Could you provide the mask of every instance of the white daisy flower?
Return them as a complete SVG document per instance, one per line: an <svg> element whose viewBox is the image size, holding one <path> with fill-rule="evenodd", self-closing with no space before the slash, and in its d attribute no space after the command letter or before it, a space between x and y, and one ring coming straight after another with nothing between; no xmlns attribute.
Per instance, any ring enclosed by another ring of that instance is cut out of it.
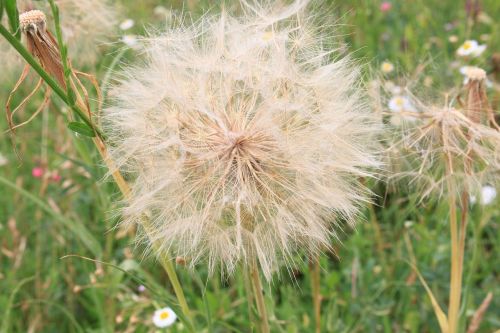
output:
<svg viewBox="0 0 500 333"><path fill-rule="evenodd" d="M394 66L391 62L385 61L381 64L381 71L385 74L391 73L394 69Z"/></svg>
<svg viewBox="0 0 500 333"><path fill-rule="evenodd" d="M488 205L492 203L495 199L497 195L497 192L495 187L488 185L482 187L481 192L481 199L480 204L483 205ZM477 198L475 195L471 195L470 197L470 201L473 205L477 202Z"/></svg>
<svg viewBox="0 0 500 333"><path fill-rule="evenodd" d="M464 57L470 56L477 57L481 55L484 51L486 49L486 45L485 44L479 45L477 41L475 40L467 40L458 48L457 53L458 55Z"/></svg>
<svg viewBox="0 0 500 333"><path fill-rule="evenodd" d="M408 97L399 95L396 95L389 100L388 106L391 111L396 114L403 112L415 112L417 111ZM405 115L398 115L397 117L393 116L390 120L393 125L398 126L402 124L402 120L413 122L417 119L411 115L403 114Z"/></svg>
<svg viewBox="0 0 500 333"><path fill-rule="evenodd" d="M121 30L126 30L131 29L134 25L135 24L134 20L130 19L127 19L122 22L121 23L119 26Z"/></svg>
<svg viewBox="0 0 500 333"><path fill-rule="evenodd" d="M403 111L409 112L413 112L416 110L415 109L409 98L405 96L395 96L390 99L388 106L391 111L396 112L405 112Z"/></svg>
<svg viewBox="0 0 500 333"><path fill-rule="evenodd" d="M159 328L163 328L171 326L176 321L177 317L177 316L173 310L169 307L164 307L166 308L159 309L154 312L153 319L152 319L155 326Z"/></svg>

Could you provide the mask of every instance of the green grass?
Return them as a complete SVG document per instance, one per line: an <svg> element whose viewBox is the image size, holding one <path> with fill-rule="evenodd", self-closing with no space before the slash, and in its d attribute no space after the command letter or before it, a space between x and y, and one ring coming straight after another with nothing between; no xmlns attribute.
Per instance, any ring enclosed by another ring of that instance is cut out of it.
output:
<svg viewBox="0 0 500 333"><path fill-rule="evenodd" d="M0 151L9 161L0 171L0 332L155 332L151 317L157 307L170 306L180 313L170 284L160 265L153 259L143 256L142 248L133 246L133 235L116 228L119 193L114 184L102 181L105 170L90 140L68 131L61 101L55 97L52 106L28 125L18 130L14 139L22 161L15 156L9 136L1 134ZM367 210L355 231L346 229L336 253L321 256L322 332L439 332L439 327L427 294L409 264L411 243L419 269L444 310L447 306L450 251L447 203L437 202L419 205L416 198L373 183L373 189L379 196L373 209ZM490 56L500 50L500 3L495 0L481 1L484 14L493 19L490 23L467 24L464 4L449 0L393 1L393 8L387 13L379 12L380 1L337 0L324 12L342 24L337 32L360 61L376 69L384 59L393 62L399 70L390 77L399 83L399 77L411 77L419 65L427 63L423 76L432 78L431 88L444 92L461 84L461 75L451 66L456 60L455 51L463 40L488 34L488 49L478 64L491 71ZM500 211L497 199L496 205L472 207L468 233L464 271L465 298L462 321L467 323L489 291L495 295L478 332L494 332L500 329L499 230ZM196 332L253 332L246 300L243 273L222 279L217 276L208 279L206 268L201 264L194 273L178 265L177 270L189 304L195 315ZM284 270L264 289L273 332L314 332L309 272L306 259L297 256L298 268L292 272ZM137 21L133 31L140 34L145 26L161 26L161 19L151 19L153 9L160 1L123 1L122 5L127 16ZM96 74L101 82L119 49L118 44L107 46L106 54L95 68L86 69ZM45 182L31 176L32 168L46 160L48 170L59 170L62 180ZM2 106L15 80L3 78L0 72L0 101ZM192 7L195 16L212 7L214 2L205 1ZM18 117L25 120L35 110L42 93ZM166 7L182 8L182 1L163 2ZM0 134L9 128L4 117L0 117ZM127 51L124 61L132 61L138 55ZM170 328L170 332L187 332L178 324ZM456 45L448 41L449 35L456 35L459 41ZM137 291L141 283L149 288L143 292ZM444 28L449 22L454 26L449 32ZM23 89L26 93L31 85L25 82ZM373 75L367 68L367 77Z"/></svg>

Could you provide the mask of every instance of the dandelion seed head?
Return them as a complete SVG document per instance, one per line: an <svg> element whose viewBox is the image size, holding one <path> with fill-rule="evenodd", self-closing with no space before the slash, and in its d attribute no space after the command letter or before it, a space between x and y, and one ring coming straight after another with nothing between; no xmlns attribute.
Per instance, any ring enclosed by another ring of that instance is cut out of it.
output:
<svg viewBox="0 0 500 333"><path fill-rule="evenodd" d="M202 261L207 262L211 273L217 267L232 273L238 264L256 260L267 279L281 264L292 265L293 257L300 249L309 255L328 248L342 221L354 224L360 204L367 200L368 191L359 183L359 177L371 177L378 164L376 153L379 124L365 106L359 78L359 69L348 57L340 58L307 9L305 1L298 1L287 7L259 7L246 4L246 14L237 18L224 11L218 15L207 14L193 24L183 21L161 34L143 40L144 64L124 69L120 85L114 88L114 106L107 108L104 117L105 130L112 145L111 153L116 163L131 179L132 195L123 212L124 224L138 224L146 214L150 220L148 245L154 240L159 255L169 254L184 258L190 266Z"/></svg>
<svg viewBox="0 0 500 333"><path fill-rule="evenodd" d="M42 11L38 10L31 10L20 14L19 19L20 28L24 32L31 31L44 30L46 25L46 15Z"/></svg>
<svg viewBox="0 0 500 333"><path fill-rule="evenodd" d="M485 182L495 184L500 168L500 132L496 129L477 122L467 116L464 111L450 106L438 106L428 105L418 100L419 117L415 121L396 132L388 152L392 159L391 163L392 167L390 180L402 180L406 187L409 183L412 193L417 193L423 199L443 196L453 191L459 194L465 190L476 194Z"/></svg>
<svg viewBox="0 0 500 333"><path fill-rule="evenodd" d="M486 80L486 72L484 69L474 66L464 66L459 69L460 73L464 75L468 80L475 81Z"/></svg>

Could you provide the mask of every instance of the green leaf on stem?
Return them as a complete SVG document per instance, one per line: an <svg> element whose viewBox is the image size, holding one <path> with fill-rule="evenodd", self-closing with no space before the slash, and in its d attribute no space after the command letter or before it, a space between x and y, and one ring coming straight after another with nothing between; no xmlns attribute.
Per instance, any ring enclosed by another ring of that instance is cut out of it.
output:
<svg viewBox="0 0 500 333"><path fill-rule="evenodd" d="M84 136L89 137L94 137L96 136L95 132L91 127L84 123L80 122L71 122L68 124L68 128L73 131Z"/></svg>

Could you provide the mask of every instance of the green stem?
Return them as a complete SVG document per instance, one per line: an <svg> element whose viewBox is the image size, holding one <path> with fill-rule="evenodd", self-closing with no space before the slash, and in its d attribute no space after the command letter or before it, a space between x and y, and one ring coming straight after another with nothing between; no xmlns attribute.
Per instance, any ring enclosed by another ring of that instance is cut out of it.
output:
<svg viewBox="0 0 500 333"><path fill-rule="evenodd" d="M249 266L249 275L250 275L253 287L253 293L255 297L257 308L258 313L260 318L259 319L260 333L270 333L270 330L268 320L267 311L264 298L262 286L258 269L254 259Z"/></svg>
<svg viewBox="0 0 500 333"><path fill-rule="evenodd" d="M249 319L250 324L251 323L255 323L255 321L252 309L252 304L254 304L254 300L253 296L251 278L249 271L242 265L243 277L247 303L247 307Z"/></svg>
<svg viewBox="0 0 500 333"><path fill-rule="evenodd" d="M161 264L164 269L165 270L172 285L178 301L181 308L184 314L192 324L192 319L189 307L186 300L184 293L177 275L172 261L165 257L161 257Z"/></svg>
<svg viewBox="0 0 500 333"><path fill-rule="evenodd" d="M321 305L320 282L320 273L319 258L319 254L314 254L310 259L310 265L311 281L313 304L313 310L315 322L315 333L321 333Z"/></svg>

